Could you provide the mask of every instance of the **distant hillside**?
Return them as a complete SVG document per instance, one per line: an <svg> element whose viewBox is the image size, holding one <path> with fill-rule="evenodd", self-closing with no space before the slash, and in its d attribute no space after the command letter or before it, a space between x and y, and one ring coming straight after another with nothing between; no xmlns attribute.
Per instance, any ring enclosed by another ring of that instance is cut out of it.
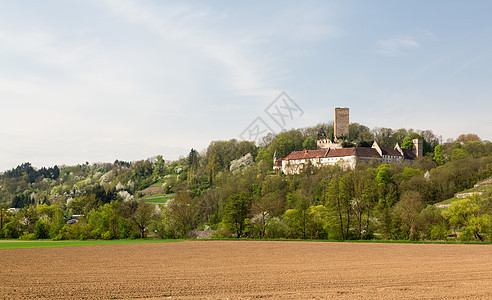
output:
<svg viewBox="0 0 492 300"><path fill-rule="evenodd" d="M355 170L346 170L337 165L313 169L294 175L274 175L272 170L273 154L289 153L314 144L319 126L286 131L276 135L269 134L257 145L251 142L234 140L224 141L212 141L206 150L200 152L192 148L187 157L174 161L167 161L161 156L134 162L116 161L112 163L83 164L36 169L27 162L0 175L0 237L29 239L40 238L65 239L108 239L141 237L164 238L186 237L193 232L206 231L218 238L223 237L329 239L347 240L352 239L455 239L455 235L462 240L490 240L492 236L490 221L492 217L491 200L488 183L492 174L492 143L481 140L474 135L462 135L455 141L439 144L431 131L415 132L403 129L395 130L381 128L370 130L361 124L350 124L352 140L344 141L348 147L373 139L382 144L404 141L417 135L421 136L427 144L426 154L412 163L406 162L400 164L360 163ZM480 186L471 190L485 188L483 195L456 200L445 210L438 209L435 204L454 197L457 192L467 191L481 181ZM324 132L330 132L330 128L325 127Z"/></svg>

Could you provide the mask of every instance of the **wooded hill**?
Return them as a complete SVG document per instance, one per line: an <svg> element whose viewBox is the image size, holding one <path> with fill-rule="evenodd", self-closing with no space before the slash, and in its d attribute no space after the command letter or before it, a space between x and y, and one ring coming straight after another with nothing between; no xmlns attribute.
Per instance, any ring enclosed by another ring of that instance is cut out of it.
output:
<svg viewBox="0 0 492 300"><path fill-rule="evenodd" d="M404 147L413 138L424 138L424 155L413 163L368 165L359 164L356 170L344 170L336 166L306 169L304 173L296 175L272 175L273 153L286 157L290 152L316 147L317 132L322 126L328 137L333 130L333 124L320 124L313 127L287 131L264 137L257 145L247 141L214 141L201 153L192 148L188 156L175 161L167 161L161 156L134 162L95 163L35 169L28 162L0 175L0 236L4 238L44 239L108 239L146 237L169 238L187 237L199 230L219 237L338 239L440 239L480 240L492 240L492 199L490 189L439 207L434 204L453 197L455 193L471 188L477 182L492 176L492 143L472 134L461 135L455 140L443 143L430 131L382 128L370 129L354 122L350 127L350 139L344 142L345 146L368 146L375 140L379 145L392 147L397 142ZM141 200L145 189L152 185L159 188L159 195L168 195L170 199L163 205L155 205Z"/></svg>

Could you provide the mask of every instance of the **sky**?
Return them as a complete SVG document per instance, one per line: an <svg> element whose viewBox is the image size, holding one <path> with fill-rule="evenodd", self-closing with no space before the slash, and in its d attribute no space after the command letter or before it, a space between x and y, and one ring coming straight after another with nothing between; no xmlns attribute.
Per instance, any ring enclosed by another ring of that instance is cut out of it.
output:
<svg viewBox="0 0 492 300"><path fill-rule="evenodd" d="M135 161L161 154L168 161L187 155L192 147L202 152L212 140L246 139L255 140L267 133L309 126L332 121L334 107L350 107L350 120L370 127L429 129L446 140L464 133L475 133L485 140L492 140L492 17L492 1L226 1L76 0L14 1L0 0L0 164L0 173L28 161L37 168L91 162Z"/></svg>

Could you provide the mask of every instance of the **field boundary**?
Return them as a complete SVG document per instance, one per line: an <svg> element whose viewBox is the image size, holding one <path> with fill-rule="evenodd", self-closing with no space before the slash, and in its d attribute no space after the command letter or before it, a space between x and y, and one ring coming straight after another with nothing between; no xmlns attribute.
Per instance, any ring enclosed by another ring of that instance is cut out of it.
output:
<svg viewBox="0 0 492 300"><path fill-rule="evenodd" d="M300 239L235 239L231 238L229 239L134 239L112 240L64 240L60 241L44 240L28 240L8 239L0 240L0 249L38 248L55 247L89 246L100 245L131 244L165 243L172 242L195 241L207 242L210 241L226 241L249 242L266 242L270 241L293 242L308 242L331 243L361 243L414 244L464 244L487 245L492 245L492 242L466 241L418 241L396 240L322 240Z"/></svg>
<svg viewBox="0 0 492 300"><path fill-rule="evenodd" d="M27 240L9 239L4 240L0 240L0 249L8 249L31 248L63 247L84 246L106 245L125 244L139 244L158 243L179 242L185 240L179 239L132 239L110 240L63 240L59 241L47 240Z"/></svg>

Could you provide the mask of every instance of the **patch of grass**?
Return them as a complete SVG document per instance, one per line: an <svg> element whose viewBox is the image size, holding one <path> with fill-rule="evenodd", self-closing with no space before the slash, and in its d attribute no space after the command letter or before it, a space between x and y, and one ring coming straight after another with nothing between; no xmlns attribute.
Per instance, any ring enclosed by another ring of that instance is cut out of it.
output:
<svg viewBox="0 0 492 300"><path fill-rule="evenodd" d="M157 186L161 186L166 182L172 179L178 178L177 177L177 175L167 175L171 177L165 178L164 178L155 183L150 186L152 187Z"/></svg>
<svg viewBox="0 0 492 300"><path fill-rule="evenodd" d="M227 239L206 239L202 240L192 239L139 239L130 240L128 239L122 240L66 240L62 241L42 240L33 240L29 241L21 240L0 240L0 249L29 248L58 247L80 246L101 245L124 244L166 243L171 242L194 241L201 241L205 242L210 241L248 241L261 242L268 241L297 242L325 242L348 243L386 243L409 244L471 244L490 245L492 242L466 241L449 240L447 241L431 241L427 240L423 241L395 240L322 240L300 239L238 239L231 238Z"/></svg>
<svg viewBox="0 0 492 300"><path fill-rule="evenodd" d="M417 241L405 240L330 240L324 240L302 239L243 239L228 238L224 239L202 239L198 241L275 241L294 242L292 241L301 242L325 242L348 243L385 243L408 244L492 244L492 242L469 241L447 240L421 240Z"/></svg>
<svg viewBox="0 0 492 300"><path fill-rule="evenodd" d="M485 194L488 192L492 192L492 186L480 186L472 188L456 193L458 194L465 193L476 193L480 192L484 194ZM455 197L448 199L435 204L435 205L446 204L450 204L456 201L466 199L464 198L458 198Z"/></svg>
<svg viewBox="0 0 492 300"><path fill-rule="evenodd" d="M157 204L163 204L167 202L170 199L174 197L174 194L169 194L165 195L154 195L150 197L146 197L141 199L142 200L146 201L145 202Z"/></svg>
<svg viewBox="0 0 492 300"><path fill-rule="evenodd" d="M32 240L28 241L24 240L14 240L10 239L8 240L0 240L0 249L28 248L58 247L79 246L101 245L124 244L134 244L151 243L155 243L178 242L183 240L175 239L170 240L152 239L133 239L111 240L64 240L60 241L44 240Z"/></svg>
<svg viewBox="0 0 492 300"><path fill-rule="evenodd" d="M465 198L458 198L454 197L440 202L438 203L435 204L450 204L454 202L459 200L463 200Z"/></svg>

